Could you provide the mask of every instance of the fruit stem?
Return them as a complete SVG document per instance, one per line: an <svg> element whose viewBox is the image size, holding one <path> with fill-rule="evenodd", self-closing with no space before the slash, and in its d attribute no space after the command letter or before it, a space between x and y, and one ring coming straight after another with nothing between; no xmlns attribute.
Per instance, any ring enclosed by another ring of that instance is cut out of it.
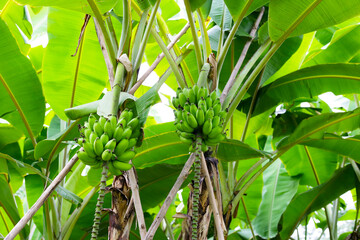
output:
<svg viewBox="0 0 360 240"><path fill-rule="evenodd" d="M196 141L195 152L194 173L194 186L193 191L192 210L192 240L197 240L198 233L198 229L199 211L198 207L199 203L200 189L201 167L201 150L202 140L201 136L197 136Z"/></svg>
<svg viewBox="0 0 360 240"><path fill-rule="evenodd" d="M102 175L100 183L100 188L98 194L97 202L96 207L93 224L91 236L91 240L96 240L98 235L99 228L101 219L101 213L104 200L105 193L106 181L108 177L108 167L106 163L104 163L102 170Z"/></svg>

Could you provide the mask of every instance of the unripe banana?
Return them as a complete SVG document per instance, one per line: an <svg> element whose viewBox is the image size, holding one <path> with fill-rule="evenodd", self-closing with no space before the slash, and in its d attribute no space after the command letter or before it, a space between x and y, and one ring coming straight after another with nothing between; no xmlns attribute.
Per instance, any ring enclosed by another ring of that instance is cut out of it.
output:
<svg viewBox="0 0 360 240"><path fill-rule="evenodd" d="M194 140L183 137L180 135L179 137L181 141L187 144L190 144L194 142L192 141Z"/></svg>
<svg viewBox="0 0 360 240"><path fill-rule="evenodd" d="M221 109L221 105L222 104L218 103L214 105L213 104L214 115L218 115L220 113Z"/></svg>
<svg viewBox="0 0 360 240"><path fill-rule="evenodd" d="M128 124L130 120L133 119L133 113L134 112L130 111L129 110L126 120Z"/></svg>
<svg viewBox="0 0 360 240"><path fill-rule="evenodd" d="M92 145L97 137L98 137L96 133L93 132L90 134L89 141Z"/></svg>
<svg viewBox="0 0 360 240"><path fill-rule="evenodd" d="M93 127L94 129L94 131L99 138L103 133L104 132L103 127L102 127L100 122L96 122ZM105 121L106 123L106 120Z"/></svg>
<svg viewBox="0 0 360 240"><path fill-rule="evenodd" d="M127 122L125 118L120 118L117 124L117 126L123 126L121 127L126 128L127 124Z"/></svg>
<svg viewBox="0 0 360 240"><path fill-rule="evenodd" d="M221 111L218 115L221 117L219 118L225 119L227 114L227 112L225 111Z"/></svg>
<svg viewBox="0 0 360 240"><path fill-rule="evenodd" d="M131 128L127 128L125 129L124 130L122 136L123 139L129 139L131 137L132 133L132 129Z"/></svg>
<svg viewBox="0 0 360 240"><path fill-rule="evenodd" d="M128 163L124 162L114 161L113 164L114 168L115 168L122 171L127 171L131 169L132 167L132 165Z"/></svg>
<svg viewBox="0 0 360 240"><path fill-rule="evenodd" d="M213 105L212 101L210 97L211 96L208 96L205 98L207 109L211 108Z"/></svg>
<svg viewBox="0 0 360 240"><path fill-rule="evenodd" d="M194 128L194 129L198 127L198 124L196 119L194 115L189 112L187 112L187 121L190 126L190 127Z"/></svg>
<svg viewBox="0 0 360 240"><path fill-rule="evenodd" d="M205 120L205 116L204 112L202 108L198 108L196 114L196 119L197 121L199 126L202 126L203 125Z"/></svg>
<svg viewBox="0 0 360 240"><path fill-rule="evenodd" d="M204 135L207 135L211 132L212 128L212 121L211 119L207 119L204 123L203 126L202 131Z"/></svg>
<svg viewBox="0 0 360 240"><path fill-rule="evenodd" d="M134 130L131 135L130 138L134 138L138 139L141 134L141 129L139 128L135 130Z"/></svg>
<svg viewBox="0 0 360 240"><path fill-rule="evenodd" d="M195 101L198 102L200 98L198 95L199 91L200 88L196 85L194 85L192 89L193 89L195 96L196 100L195 98Z"/></svg>
<svg viewBox="0 0 360 240"><path fill-rule="evenodd" d="M88 140L90 139L90 135L92 132L92 130L88 128L87 128L85 129L84 130L84 135L85 139L89 139Z"/></svg>
<svg viewBox="0 0 360 240"><path fill-rule="evenodd" d="M189 99L190 103L196 103L196 96L195 92L193 88L190 88L189 91Z"/></svg>
<svg viewBox="0 0 360 240"><path fill-rule="evenodd" d="M100 137L100 140L104 147L109 140L109 136L105 133L101 135L103 136Z"/></svg>
<svg viewBox="0 0 360 240"><path fill-rule="evenodd" d="M112 126L112 125L110 121L111 120L107 120L104 126L104 132L110 137L108 138L112 138L114 133L115 128L114 130Z"/></svg>
<svg viewBox="0 0 360 240"><path fill-rule="evenodd" d="M202 103L198 105L198 108L201 108L203 110L204 114L204 116L207 110L206 105L207 104Z"/></svg>
<svg viewBox="0 0 360 240"><path fill-rule="evenodd" d="M116 176L121 175L122 175L121 169L116 168L113 164L115 161L112 161L108 163L109 172L114 175Z"/></svg>
<svg viewBox="0 0 360 240"><path fill-rule="evenodd" d="M93 129L93 126L97 119L96 118L94 115L90 114L88 120L90 130L91 129Z"/></svg>
<svg viewBox="0 0 360 240"><path fill-rule="evenodd" d="M113 129L116 129L117 121L117 119L115 115L110 115L109 118L110 121Z"/></svg>
<svg viewBox="0 0 360 240"><path fill-rule="evenodd" d="M175 111L175 117L177 121L183 120L182 115L182 111L178 109L178 110Z"/></svg>
<svg viewBox="0 0 360 240"><path fill-rule="evenodd" d="M129 140L129 144L127 148L128 149L130 149L135 146L137 142L137 138L132 138Z"/></svg>
<svg viewBox="0 0 360 240"><path fill-rule="evenodd" d="M208 135L209 138L216 138L222 131L222 127L218 126L215 126Z"/></svg>
<svg viewBox="0 0 360 240"><path fill-rule="evenodd" d="M198 109L194 103L193 102L190 106L190 113L194 115L195 117L196 115L197 109Z"/></svg>
<svg viewBox="0 0 360 240"><path fill-rule="evenodd" d="M176 91L176 96L180 96L179 95L182 91L182 90L179 86Z"/></svg>
<svg viewBox="0 0 360 240"><path fill-rule="evenodd" d="M215 103L213 102L217 99L216 90L214 91L210 94L210 97L213 103Z"/></svg>
<svg viewBox="0 0 360 240"><path fill-rule="evenodd" d="M119 119L123 118L123 119L127 120L129 113L128 109L124 109L121 113L119 117Z"/></svg>
<svg viewBox="0 0 360 240"><path fill-rule="evenodd" d="M112 156L112 153L110 149L105 149L101 155L101 157L103 161L107 161L111 160Z"/></svg>
<svg viewBox="0 0 360 240"><path fill-rule="evenodd" d="M212 119L214 116L214 112L212 108L209 108L206 113L205 115L205 119Z"/></svg>
<svg viewBox="0 0 360 240"><path fill-rule="evenodd" d="M123 153L119 156L118 157L118 161L123 162L127 162L132 159L134 158L136 153L134 151L130 150L127 151Z"/></svg>
<svg viewBox="0 0 360 240"><path fill-rule="evenodd" d="M209 95L209 91L208 88L204 87L205 96L208 96Z"/></svg>
<svg viewBox="0 0 360 240"><path fill-rule="evenodd" d="M180 136L184 137L185 138L194 140L195 138L195 134L184 132L180 132Z"/></svg>
<svg viewBox="0 0 360 240"><path fill-rule="evenodd" d="M139 118L137 117L132 119L128 122L127 126L128 126L132 127L130 128L134 130L138 127L139 123Z"/></svg>
<svg viewBox="0 0 360 240"><path fill-rule="evenodd" d="M204 100L207 95L204 87L201 87L198 92L198 97L197 95L198 99L204 98Z"/></svg>
<svg viewBox="0 0 360 240"><path fill-rule="evenodd" d="M223 133L219 134L214 138L209 138L206 140L208 145L212 144L216 144L220 142L226 138L225 134L221 134Z"/></svg>
<svg viewBox="0 0 360 240"><path fill-rule="evenodd" d="M82 145L85 141L85 139L83 138L78 138L76 141L78 144L82 146Z"/></svg>
<svg viewBox="0 0 360 240"><path fill-rule="evenodd" d="M215 126L220 126L220 120L221 120L219 116L214 116L212 120L212 124L213 128Z"/></svg>
<svg viewBox="0 0 360 240"><path fill-rule="evenodd" d="M183 127L182 129L182 124L183 120L180 120L179 122L175 124L176 128L180 131L184 131Z"/></svg>
<svg viewBox="0 0 360 240"><path fill-rule="evenodd" d="M93 147L94 151L97 156L101 156L102 153L104 149L104 147L100 139L101 138L96 138L93 145L94 145Z"/></svg>
<svg viewBox="0 0 360 240"><path fill-rule="evenodd" d="M181 125L182 123L182 129L186 132L191 133L195 130L186 122L188 121L180 121Z"/></svg>
<svg viewBox="0 0 360 240"><path fill-rule="evenodd" d="M102 161L98 161L95 165L91 166L92 169L97 169L102 168L103 164L103 162Z"/></svg>
<svg viewBox="0 0 360 240"><path fill-rule="evenodd" d="M122 139L123 131L124 131L122 127L120 126L116 127L116 128L114 132L114 135L113 136L116 140L118 142Z"/></svg>
<svg viewBox="0 0 360 240"><path fill-rule="evenodd" d="M204 106L204 112L208 111L207 110L207 107L205 99L203 97L199 99L201 100L198 101L198 106Z"/></svg>
<svg viewBox="0 0 360 240"><path fill-rule="evenodd" d="M99 121L97 122L99 122L101 127L104 128L105 123L107 119L103 116L100 116Z"/></svg>
<svg viewBox="0 0 360 240"><path fill-rule="evenodd" d="M208 150L208 146L203 142L201 146L201 150L202 152L206 152Z"/></svg>
<svg viewBox="0 0 360 240"><path fill-rule="evenodd" d="M181 107L185 107L184 106L187 100L185 94L184 93L180 93L179 96L179 100Z"/></svg>
<svg viewBox="0 0 360 240"><path fill-rule="evenodd" d="M93 166L97 164L97 162L95 158L89 157L87 153L83 151L79 151L77 154L78 158L85 164L91 166Z"/></svg>
<svg viewBox="0 0 360 240"><path fill-rule="evenodd" d="M190 112L190 105L187 101L183 107L185 111Z"/></svg>
<svg viewBox="0 0 360 240"><path fill-rule="evenodd" d="M88 122L84 122L84 126L85 130L87 128L89 128L89 123Z"/></svg>
<svg viewBox="0 0 360 240"><path fill-rule="evenodd" d="M186 99L190 99L190 97L189 88L184 88L183 91L182 91L186 98Z"/></svg>
<svg viewBox="0 0 360 240"><path fill-rule="evenodd" d="M129 140L127 139L122 139L117 145L115 149L115 153L117 156L117 157L121 156L122 152L123 154L128 147L129 145Z"/></svg>
<svg viewBox="0 0 360 240"><path fill-rule="evenodd" d="M115 148L116 146L116 139L111 139L105 146L105 147L103 148L108 149L112 152Z"/></svg>
<svg viewBox="0 0 360 240"><path fill-rule="evenodd" d="M83 142L83 147L88 156L92 158L96 158L96 155L93 149L93 145L91 143L87 142L85 142L84 144Z"/></svg>
<svg viewBox="0 0 360 240"><path fill-rule="evenodd" d="M172 100L172 104L176 110L179 106L180 104L180 103L178 98L174 97Z"/></svg>

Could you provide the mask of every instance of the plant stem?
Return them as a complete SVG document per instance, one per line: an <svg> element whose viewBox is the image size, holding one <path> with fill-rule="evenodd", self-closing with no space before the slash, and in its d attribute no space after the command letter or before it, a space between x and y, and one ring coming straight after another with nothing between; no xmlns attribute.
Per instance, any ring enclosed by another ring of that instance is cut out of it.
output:
<svg viewBox="0 0 360 240"><path fill-rule="evenodd" d="M255 0L248 0L247 2L235 23L234 24L230 32L220 53L218 51L218 75L220 75L221 69L225 59L225 57L236 33L247 11L253 2Z"/></svg>
<svg viewBox="0 0 360 240"><path fill-rule="evenodd" d="M230 90L234 84L237 75L244 61L251 44L254 39L265 9L264 7L263 7L260 12L257 19L254 24L252 29L250 33L250 38L245 44L241 54L232 72L228 81L227 82L221 95L221 98L225 98Z"/></svg>
<svg viewBox="0 0 360 240"><path fill-rule="evenodd" d="M137 60L137 56L139 52L140 45L143 38L145 26L146 26L146 22L148 17L148 14L150 9L146 9L142 12L141 16L140 21L137 28L134 41L131 50L131 56L132 64L135 65Z"/></svg>
<svg viewBox="0 0 360 240"><path fill-rule="evenodd" d="M184 0L185 8L186 8L186 12L190 26L194 44L195 51L197 62L198 72L200 73L201 68L203 65L203 61L201 55L201 49L195 25L195 21L192 14L189 0Z"/></svg>
<svg viewBox="0 0 360 240"><path fill-rule="evenodd" d="M152 240L156 232L156 231L165 215L173 200L181 186L188 176L195 159L195 155L191 154L184 166L176 181L165 200L153 222L149 228L145 238L145 240Z"/></svg>
<svg viewBox="0 0 360 240"><path fill-rule="evenodd" d="M175 62L171 55L166 46L159 35L154 28L151 28L151 32L156 41L161 49L170 65L175 76L178 84L181 88L185 88L186 87L186 83L183 76L180 72L178 66Z"/></svg>
<svg viewBox="0 0 360 240"><path fill-rule="evenodd" d="M245 202L243 197L241 197L241 201L245 212L248 223L252 234L254 240L256 239L255 235L251 222L246 206Z"/></svg>
<svg viewBox="0 0 360 240"><path fill-rule="evenodd" d="M217 52L217 60L222 49L223 45L224 26L225 9L226 6L224 2L223 5L223 7L220 27L220 33L218 45Z"/></svg>
<svg viewBox="0 0 360 240"><path fill-rule="evenodd" d="M215 196L214 191L210 177L207 167L207 166L203 152L201 152L201 166L203 173L205 177L206 186L207 186L209 194L209 198L211 207L212 207L214 220L217 233L217 236L219 240L224 240L227 235L226 227L224 222L223 219L222 215L220 215L218 208L218 204L216 199Z"/></svg>
<svg viewBox="0 0 360 240"><path fill-rule="evenodd" d="M117 57L118 59L121 55L121 54L125 53L129 54L129 47L131 36L131 24L130 5L129 0L123 0L123 12L122 31L119 46L117 54L116 58Z"/></svg>
<svg viewBox="0 0 360 240"><path fill-rule="evenodd" d="M9 233L6 237L5 240L10 240L14 239L19 232L25 227L27 223L34 215L40 208L44 203L46 200L55 189L58 185L65 177L72 167L78 160L78 158L76 154L71 158L71 159L56 177L53 181L45 190L38 199L35 203L26 213L14 227Z"/></svg>
<svg viewBox="0 0 360 240"><path fill-rule="evenodd" d="M211 48L209 38L205 24L205 20L200 10L200 8L198 8L197 11L197 13L199 21L200 29L202 37L203 47L204 51L203 52L203 57L204 57L203 61L204 63L206 62L208 57L211 53Z"/></svg>
<svg viewBox="0 0 360 240"><path fill-rule="evenodd" d="M200 87L204 87L208 89L208 77L210 69L210 64L208 63L204 63L204 64L201 69L197 83L198 86Z"/></svg>
<svg viewBox="0 0 360 240"><path fill-rule="evenodd" d="M107 16L105 20L108 28L109 30L110 42L111 40L112 45L111 45L113 49L114 52L117 52L118 50L118 44L116 35L114 27L112 23L111 17L108 13Z"/></svg>
<svg viewBox="0 0 360 240"><path fill-rule="evenodd" d="M118 110L119 100L121 91L124 85L125 68L123 64L119 62L117 66L115 76L114 83L112 87L112 93L113 93L111 105L111 114L117 116Z"/></svg>
<svg viewBox="0 0 360 240"><path fill-rule="evenodd" d="M94 1L95 0L87 0L97 21L98 21L102 33L103 33L105 41L110 58L113 65L114 66L116 66L116 60L115 53L113 50L112 45L109 34L106 28L105 23L99 9Z"/></svg>
<svg viewBox="0 0 360 240"><path fill-rule="evenodd" d="M197 136L196 138L195 147L195 152L194 173L194 179L192 205L192 235L192 240L197 240L198 238L198 232L199 210L199 201L200 191L201 169L201 154L202 154L201 150L202 140L201 136Z"/></svg>
<svg viewBox="0 0 360 240"><path fill-rule="evenodd" d="M91 240L96 240L98 235L99 228L101 219L101 214L104 200L106 184L106 181L108 177L108 168L107 163L104 163L103 166L102 171L101 175L102 173L100 184L100 189L99 189L97 201L95 213L92 230L91 236Z"/></svg>

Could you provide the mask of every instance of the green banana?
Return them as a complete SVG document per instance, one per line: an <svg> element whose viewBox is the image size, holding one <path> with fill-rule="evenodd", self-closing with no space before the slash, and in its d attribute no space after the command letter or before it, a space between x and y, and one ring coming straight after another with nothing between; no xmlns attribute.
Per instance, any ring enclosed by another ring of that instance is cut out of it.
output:
<svg viewBox="0 0 360 240"><path fill-rule="evenodd" d="M214 105L213 104L214 115L218 115L220 113L221 109L221 105L222 104L218 103Z"/></svg>
<svg viewBox="0 0 360 240"><path fill-rule="evenodd" d="M206 152L208 150L208 146L203 142L201 146L201 150L202 152Z"/></svg>
<svg viewBox="0 0 360 240"><path fill-rule="evenodd" d="M124 131L122 127L120 126L116 127L116 128L114 132L114 135L113 136L116 140L118 143L122 138L122 136Z"/></svg>
<svg viewBox="0 0 360 240"><path fill-rule="evenodd" d="M180 96L179 95L182 91L182 90L179 86L176 91L176 96Z"/></svg>
<svg viewBox="0 0 360 240"><path fill-rule="evenodd" d="M96 133L93 132L90 134L89 141L92 145L97 137L98 137Z"/></svg>
<svg viewBox="0 0 360 240"><path fill-rule="evenodd" d="M100 122L96 122L93 127L94 129L94 131L97 135L99 138L103 133L104 131L102 126ZM105 121L106 123L106 120Z"/></svg>
<svg viewBox="0 0 360 240"><path fill-rule="evenodd" d="M132 165L128 163L124 162L114 161L113 164L114 168L115 168L122 171L127 171L131 169L132 167Z"/></svg>
<svg viewBox="0 0 360 240"><path fill-rule="evenodd" d="M100 116L99 121L97 122L99 122L101 127L104 128L105 123L107 119L103 116Z"/></svg>
<svg viewBox="0 0 360 240"><path fill-rule="evenodd" d="M128 124L130 120L133 119L133 113L134 112L130 111L129 110L126 120Z"/></svg>
<svg viewBox="0 0 360 240"><path fill-rule="evenodd" d="M198 124L196 119L194 115L189 112L187 112L187 117L186 119L188 123L190 126L190 127L194 128L194 129L198 127Z"/></svg>
<svg viewBox="0 0 360 240"><path fill-rule="evenodd" d="M180 135L185 138L190 139L195 139L195 134L184 132L180 132Z"/></svg>
<svg viewBox="0 0 360 240"><path fill-rule="evenodd" d="M97 156L101 156L102 153L104 149L104 147L100 139L100 138L97 137L94 142L93 147L94 151Z"/></svg>
<svg viewBox="0 0 360 240"><path fill-rule="evenodd" d="M180 103L178 98L174 97L173 99L172 97L172 104L176 110L179 106L180 104Z"/></svg>
<svg viewBox="0 0 360 240"><path fill-rule="evenodd" d="M126 120L128 117L129 113L128 109L124 109L121 113L119 117L120 120L122 118Z"/></svg>
<svg viewBox="0 0 360 240"><path fill-rule="evenodd" d="M202 131L204 135L207 135L211 132L212 128L212 121L211 119L207 119L204 123L203 126Z"/></svg>
<svg viewBox="0 0 360 240"><path fill-rule="evenodd" d="M117 121L117 119L115 115L110 115L109 118L110 121L113 129L116 129Z"/></svg>
<svg viewBox="0 0 360 240"><path fill-rule="evenodd" d="M204 116L207 110L206 105L207 104L202 103L198 105L198 108L201 108L203 110L204 114Z"/></svg>
<svg viewBox="0 0 360 240"><path fill-rule="evenodd" d="M87 153L83 151L79 151L77 154L78 158L85 164L91 166L93 166L97 164L97 162L95 158L90 157Z"/></svg>
<svg viewBox="0 0 360 240"><path fill-rule="evenodd" d="M225 119L227 115L227 112L225 111L221 111L218 115L221 117L219 118Z"/></svg>
<svg viewBox="0 0 360 240"><path fill-rule="evenodd" d="M187 144L189 144L193 143L193 140L191 139L186 138L180 135L179 137L181 141Z"/></svg>
<svg viewBox="0 0 360 240"><path fill-rule="evenodd" d="M190 105L187 101L183 107L184 110L188 112L190 111Z"/></svg>
<svg viewBox="0 0 360 240"><path fill-rule="evenodd" d="M105 133L101 135L103 136L100 137L100 140L104 147L109 140L109 136Z"/></svg>
<svg viewBox="0 0 360 240"><path fill-rule="evenodd" d="M186 122L188 121L180 121L181 125L182 123L182 129L186 132L191 133L195 130Z"/></svg>
<svg viewBox="0 0 360 240"><path fill-rule="evenodd" d="M112 125L110 121L111 120L107 120L104 126L104 132L110 137L108 138L112 138L114 133L115 128L114 130L112 126Z"/></svg>
<svg viewBox="0 0 360 240"><path fill-rule="evenodd" d="M131 137L132 133L132 129L131 128L127 128L125 129L124 130L122 136L123 140L125 137L125 139L129 139Z"/></svg>
<svg viewBox="0 0 360 240"><path fill-rule="evenodd" d="M207 107L206 102L204 98L201 98L198 102L198 107L201 107L204 108L204 112L208 111L207 110ZM203 107L202 106L203 104Z"/></svg>
<svg viewBox="0 0 360 240"><path fill-rule="evenodd" d="M80 145L82 145L85 141L85 139L83 138L80 138L76 139L76 142Z"/></svg>
<svg viewBox="0 0 360 240"><path fill-rule="evenodd" d="M137 138L131 138L129 141L129 143L127 149L130 149L135 146L137 142Z"/></svg>
<svg viewBox="0 0 360 240"><path fill-rule="evenodd" d="M183 120L180 120L179 122L175 124L176 128L180 131L184 131L184 130L181 123L182 123Z"/></svg>
<svg viewBox="0 0 360 240"><path fill-rule="evenodd" d="M193 88L190 88L189 91L189 99L190 103L196 103L196 96L195 92Z"/></svg>
<svg viewBox="0 0 360 240"><path fill-rule="evenodd" d="M131 127L131 129L135 130L138 126L139 124L139 117L138 117L131 119L128 123L127 125Z"/></svg>
<svg viewBox="0 0 360 240"><path fill-rule="evenodd" d="M120 118L117 124L117 126L123 126L121 127L126 128L127 124L127 122L125 118Z"/></svg>
<svg viewBox="0 0 360 240"><path fill-rule="evenodd" d="M92 169L97 169L102 168L103 164L103 162L102 161L98 161L95 165L91 166Z"/></svg>
<svg viewBox="0 0 360 240"><path fill-rule="evenodd" d="M197 95L198 99L204 98L204 100L207 95L204 87L201 87L198 92L198 97Z"/></svg>
<svg viewBox="0 0 360 240"><path fill-rule="evenodd" d="M127 162L135 157L136 153L133 151L131 150L129 150L123 153L119 156L118 157L118 161L123 162Z"/></svg>
<svg viewBox="0 0 360 240"><path fill-rule="evenodd" d="M208 138L216 138L222 131L222 127L218 126L215 126L208 135Z"/></svg>
<svg viewBox="0 0 360 240"><path fill-rule="evenodd" d="M106 149L109 149L111 152L115 149L116 145L116 139L112 139L107 143L106 144L104 148Z"/></svg>
<svg viewBox="0 0 360 240"><path fill-rule="evenodd" d="M97 120L95 116L91 114L90 113L88 120L89 128L92 129L93 129L93 126L94 124Z"/></svg>
<svg viewBox="0 0 360 240"><path fill-rule="evenodd" d="M129 145L129 140L127 139L122 139L117 145L115 149L115 153L117 156L117 157L121 156L122 153L125 152L126 148L127 149Z"/></svg>
<svg viewBox="0 0 360 240"><path fill-rule="evenodd" d="M196 115L197 109L198 109L194 103L191 103L190 108L190 113L194 115L195 117Z"/></svg>
<svg viewBox="0 0 360 240"><path fill-rule="evenodd" d="M197 103L200 98L198 97L199 87L196 85L194 85L192 89L193 89L195 96L195 100Z"/></svg>
<svg viewBox="0 0 360 240"><path fill-rule="evenodd" d="M112 156L112 153L110 149L105 149L101 155L101 157L103 161L107 161L111 160Z"/></svg>
<svg viewBox="0 0 360 240"><path fill-rule="evenodd" d="M206 119L212 119L214 116L214 112L212 108L210 108L206 111L205 118Z"/></svg>
<svg viewBox="0 0 360 240"><path fill-rule="evenodd" d="M212 126L220 126L220 124L221 118L218 116L214 116L212 120Z"/></svg>
<svg viewBox="0 0 360 240"><path fill-rule="evenodd" d="M96 157L96 155L93 149L93 145L91 143L87 142L85 142L84 144L83 142L83 147L85 151L89 157L94 158Z"/></svg>
<svg viewBox="0 0 360 240"><path fill-rule="evenodd" d="M84 131L84 137L87 139L91 138L90 137L91 132L92 134L92 130L88 128L87 127Z"/></svg>
<svg viewBox="0 0 360 240"><path fill-rule="evenodd" d="M211 91L210 97L213 103L214 103L214 102L217 98L216 90L212 92Z"/></svg>
<svg viewBox="0 0 360 240"><path fill-rule="evenodd" d="M114 162L116 161L112 161L108 163L109 172L116 176L121 175L122 175L121 169L116 168L114 165Z"/></svg>
<svg viewBox="0 0 360 240"><path fill-rule="evenodd" d="M218 143L226 138L225 134L221 134L223 133L219 134L214 138L208 138L206 141L208 145L213 144L218 144Z"/></svg>
<svg viewBox="0 0 360 240"><path fill-rule="evenodd" d="M179 96L179 100L181 108L182 106L183 108L187 100L185 94L184 93L180 93Z"/></svg>
<svg viewBox="0 0 360 240"><path fill-rule="evenodd" d="M134 138L138 139L141 134L141 131L139 127L138 129L134 130L131 135L130 138Z"/></svg>
<svg viewBox="0 0 360 240"><path fill-rule="evenodd" d="M183 91L182 91L185 96L187 100L190 99L190 94L189 90L191 89L187 88L184 88Z"/></svg>
<svg viewBox="0 0 360 240"><path fill-rule="evenodd" d="M199 126L202 126L203 125L205 120L205 116L204 112L202 108L198 108L196 114L196 119L197 121Z"/></svg>
<svg viewBox="0 0 360 240"><path fill-rule="evenodd" d="M182 115L182 111L178 109L178 110L175 111L174 114L175 112L175 117L177 121L183 120Z"/></svg>
<svg viewBox="0 0 360 240"><path fill-rule="evenodd" d="M212 101L210 97L211 96L207 96L205 99L206 104L207 108L208 109L212 107L213 106Z"/></svg>

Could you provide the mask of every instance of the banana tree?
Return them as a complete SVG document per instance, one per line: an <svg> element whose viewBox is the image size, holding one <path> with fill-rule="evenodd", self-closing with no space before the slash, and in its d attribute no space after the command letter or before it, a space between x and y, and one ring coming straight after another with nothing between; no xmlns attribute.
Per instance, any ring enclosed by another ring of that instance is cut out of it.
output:
<svg viewBox="0 0 360 240"><path fill-rule="evenodd" d="M310 0L303 1L259 0L234 1L226 0L104 0L72 1L0 0L0 92L0 177L2 184L0 198L0 234L7 239L231 239L274 239L307 238L312 222L328 239L355 239L359 234L357 225L358 205L351 211L343 199L344 192L351 195L356 203L360 177L358 148L360 111L357 97L359 86L359 29L360 1ZM331 107L327 91L337 95L341 105Z"/></svg>

